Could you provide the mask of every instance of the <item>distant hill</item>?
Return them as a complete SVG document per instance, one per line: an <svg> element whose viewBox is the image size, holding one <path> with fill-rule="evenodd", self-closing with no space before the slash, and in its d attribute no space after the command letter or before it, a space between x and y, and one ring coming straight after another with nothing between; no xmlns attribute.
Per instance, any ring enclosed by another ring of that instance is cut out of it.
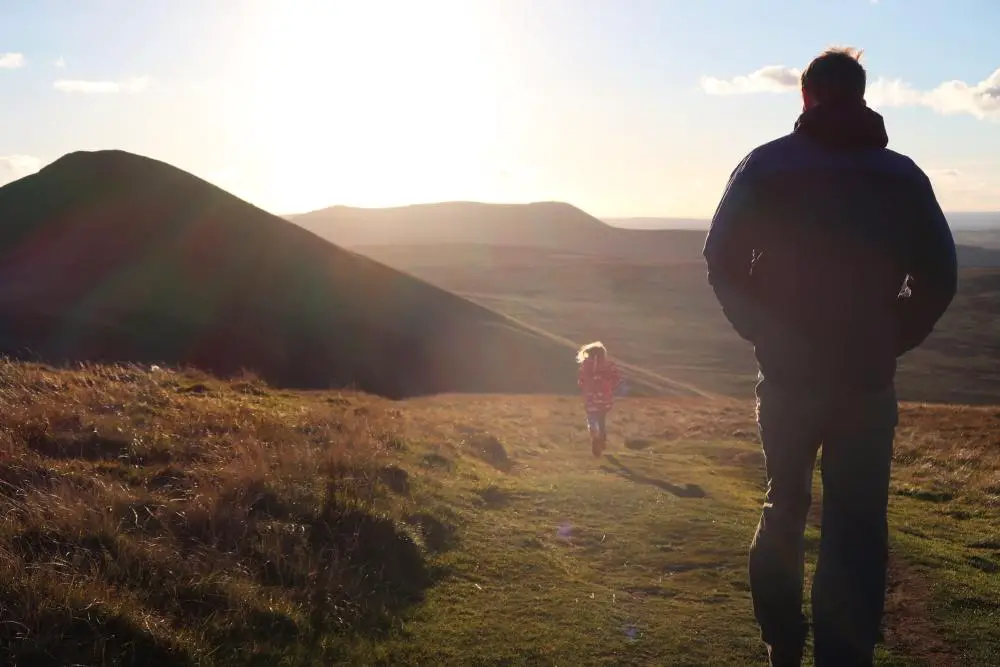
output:
<svg viewBox="0 0 1000 667"><path fill-rule="evenodd" d="M995 211L991 212L956 212L946 213L949 223L954 230L959 231L991 231L996 232L1000 231L1000 211Z"/></svg>
<svg viewBox="0 0 1000 667"><path fill-rule="evenodd" d="M993 229L963 230L955 230L954 234L957 242L966 245L995 250L1000 250L1000 227Z"/></svg>
<svg viewBox="0 0 1000 667"><path fill-rule="evenodd" d="M700 262L706 230L695 228L693 220L691 229L677 228L673 229L627 228L612 226L571 205L562 203L496 204L461 202L448 202L382 209L364 209L338 206L289 217L293 222L333 243L371 254L371 249L378 246L471 245L516 248L535 248L648 262ZM990 232L956 232L959 243L959 262L964 267L1000 267L1000 244L992 248ZM977 214L955 214L978 220Z"/></svg>
<svg viewBox="0 0 1000 667"><path fill-rule="evenodd" d="M991 246L985 243L986 247L978 245L970 245L961 241L965 240L958 233L956 236L958 261L961 267L970 268L995 268L1000 267L1000 245L996 246Z"/></svg>
<svg viewBox="0 0 1000 667"><path fill-rule="evenodd" d="M607 237L608 230L603 223L571 205L559 203L510 204L489 204L469 202L449 202L389 208L371 209L337 206L291 217L294 222L336 243L347 245L371 245L391 242L401 244L438 243L443 239L453 243L479 243L491 245L536 245L557 246L566 244L570 237L579 237L580 242L591 243Z"/></svg>
<svg viewBox="0 0 1000 667"><path fill-rule="evenodd" d="M612 226L627 229L698 230L703 232L707 230L710 222L708 219L700 218L649 217L631 217L627 218L602 218L603 221Z"/></svg>
<svg viewBox="0 0 1000 667"><path fill-rule="evenodd" d="M334 243L352 248L386 245L480 245L556 249L571 253L594 254L654 261L686 261L700 259L705 231L630 230L613 227L569 204L552 202L525 204L492 204L461 202L447 202L385 209L364 209L338 206L289 217L295 223Z"/></svg>
<svg viewBox="0 0 1000 667"><path fill-rule="evenodd" d="M576 390L572 351L564 341L558 341L418 279L331 244L204 181L164 163L123 151L70 153L36 173L0 189L0 353L50 361L121 361L191 365L224 375L250 369L276 385L299 387L351 386L390 397L443 392L559 392Z"/></svg>
<svg viewBox="0 0 1000 667"><path fill-rule="evenodd" d="M612 226L631 229L693 229L706 230L711 222L706 218L646 217L633 217L629 218L602 218L605 222ZM1000 232L1000 211L995 212L954 212L946 213L950 226L956 231L991 231L995 233Z"/></svg>

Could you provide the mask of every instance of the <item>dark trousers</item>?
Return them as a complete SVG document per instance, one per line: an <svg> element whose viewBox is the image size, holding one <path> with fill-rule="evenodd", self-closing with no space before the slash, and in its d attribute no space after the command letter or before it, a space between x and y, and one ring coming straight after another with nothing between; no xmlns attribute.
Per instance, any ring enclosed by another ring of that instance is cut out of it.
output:
<svg viewBox="0 0 1000 667"><path fill-rule="evenodd" d="M804 531L810 506L813 472L818 450L822 446L821 468L823 489L820 550L811 594L816 667L871 666L883 614L888 554L887 508L894 433L899 417L894 389L868 394L826 396L783 390L761 379L757 389L757 418L764 451L768 487L762 514L750 551L750 581L755 614L774 666L798 665L809 628L802 610L804 570Z"/></svg>

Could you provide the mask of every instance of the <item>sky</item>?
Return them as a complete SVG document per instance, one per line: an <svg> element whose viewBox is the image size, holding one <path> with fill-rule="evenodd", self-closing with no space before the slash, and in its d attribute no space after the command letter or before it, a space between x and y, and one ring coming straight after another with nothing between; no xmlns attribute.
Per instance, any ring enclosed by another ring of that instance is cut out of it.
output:
<svg viewBox="0 0 1000 667"><path fill-rule="evenodd" d="M1000 210L1000 39L1000 3L995 0L353 0L31 0L0 1L0 184L27 175L71 151L118 148L166 161L278 214L296 213L337 204L374 207L449 200L506 202L567 201L599 217L710 217L732 168L755 146L789 132L801 108L796 76L815 54L832 45L863 47L869 75L868 103L885 116L891 148L912 156L931 177L943 206L948 211Z"/></svg>

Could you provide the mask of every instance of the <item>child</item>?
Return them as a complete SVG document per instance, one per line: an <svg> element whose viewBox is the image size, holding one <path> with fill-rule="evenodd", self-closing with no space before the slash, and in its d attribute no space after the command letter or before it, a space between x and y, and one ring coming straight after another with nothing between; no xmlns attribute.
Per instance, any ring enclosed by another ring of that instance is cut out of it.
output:
<svg viewBox="0 0 1000 667"><path fill-rule="evenodd" d="M577 361L580 365L578 373L578 383L583 392L589 432L591 436L593 456L600 456L605 448L607 439L606 424L606 417L613 405L615 391L622 382L616 365L607 358L607 350L601 342L593 342L582 347L577 354Z"/></svg>

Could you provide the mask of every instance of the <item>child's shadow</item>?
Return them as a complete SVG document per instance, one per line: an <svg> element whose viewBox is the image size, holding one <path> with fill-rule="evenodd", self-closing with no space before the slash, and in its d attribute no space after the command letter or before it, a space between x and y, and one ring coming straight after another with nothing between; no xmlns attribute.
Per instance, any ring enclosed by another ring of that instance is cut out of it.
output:
<svg viewBox="0 0 1000 667"><path fill-rule="evenodd" d="M687 498L704 498L707 494L699 485L687 484L683 486L679 486L666 481L649 477L633 470L622 463L616 456L609 454L604 458L614 466L601 466L605 471L620 475L630 481L641 484L651 485L677 496Z"/></svg>

